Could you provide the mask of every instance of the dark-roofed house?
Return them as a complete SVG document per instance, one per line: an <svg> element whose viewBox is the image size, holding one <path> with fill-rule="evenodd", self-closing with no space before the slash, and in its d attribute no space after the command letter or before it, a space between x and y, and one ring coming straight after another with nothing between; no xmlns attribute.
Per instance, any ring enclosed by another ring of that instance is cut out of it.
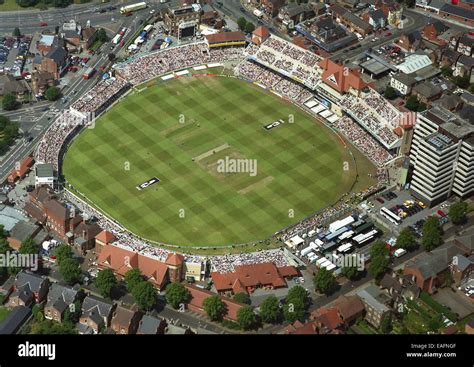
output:
<svg viewBox="0 0 474 367"><path fill-rule="evenodd" d="M431 294L435 293L439 287L443 284L446 277L449 266L452 262L453 256L455 256L462 253L458 247L452 244L447 244L428 253L423 253L408 261L405 265L403 272L404 275L409 275L419 288Z"/></svg>
<svg viewBox="0 0 474 367"><path fill-rule="evenodd" d="M94 249L96 241L95 238L103 229L95 223L90 223L87 221L83 220L74 228L73 232L74 238L74 242L75 246L85 254L87 250Z"/></svg>
<svg viewBox="0 0 474 367"><path fill-rule="evenodd" d="M8 74L6 75L0 76L0 97L8 93L11 93L15 96L17 100L22 101L28 93L29 90L27 84L22 80L16 80L12 75Z"/></svg>
<svg viewBox="0 0 474 367"><path fill-rule="evenodd" d="M272 17L275 17L283 6L285 6L285 0L261 0L261 5L265 7L266 12Z"/></svg>
<svg viewBox="0 0 474 367"><path fill-rule="evenodd" d="M456 286L458 286L474 272L474 255L467 257L463 255L456 255L453 259L451 269L454 281Z"/></svg>
<svg viewBox="0 0 474 367"><path fill-rule="evenodd" d="M431 42L444 44L447 42L442 40L438 38L450 28L445 24L438 20L434 20L425 26L422 31L422 37L427 40Z"/></svg>
<svg viewBox="0 0 474 367"><path fill-rule="evenodd" d="M406 33L401 36L398 42L398 45L402 48L407 51L413 52L417 50L421 42L422 38L421 33L418 31L411 31L413 32Z"/></svg>
<svg viewBox="0 0 474 367"><path fill-rule="evenodd" d="M139 326L139 322L141 318L141 314L135 310L131 310L121 306L117 306L113 314L111 324L111 329L117 334L135 334Z"/></svg>
<svg viewBox="0 0 474 367"><path fill-rule="evenodd" d="M18 305L29 305L32 303L41 303L48 293L49 285L49 281L47 278L34 274L22 271L16 275L14 286L14 290L9 299L9 306L14 307Z"/></svg>
<svg viewBox="0 0 474 367"><path fill-rule="evenodd" d="M166 324L165 320L161 319L148 315L144 315L140 321L138 327L137 334L142 335L149 335L164 334L165 332Z"/></svg>
<svg viewBox="0 0 474 367"><path fill-rule="evenodd" d="M35 95L44 95L44 94L48 88L55 85L55 78L53 74L46 71L34 71L31 76L31 82L32 90Z"/></svg>
<svg viewBox="0 0 474 367"><path fill-rule="evenodd" d="M349 325L364 314L365 309L363 304L359 297L355 296L350 296L340 295L332 305L332 306L338 310L339 314L344 322Z"/></svg>
<svg viewBox="0 0 474 367"><path fill-rule="evenodd" d="M441 67L446 66L450 66L455 65L458 59L461 55L460 53L450 48L446 48L443 52L441 57L440 64Z"/></svg>
<svg viewBox="0 0 474 367"><path fill-rule="evenodd" d="M384 294L383 294L380 289L376 286L372 284L361 290L356 293L363 303L366 311L365 318L368 322L374 326L374 327L379 328L384 318L390 311L390 308L386 306L391 299Z"/></svg>
<svg viewBox="0 0 474 367"><path fill-rule="evenodd" d="M51 285L48 293L47 302L44 309L44 314L45 318L56 321L61 323L63 320L64 313L68 307L76 301L78 294L78 287L73 288L55 283Z"/></svg>
<svg viewBox="0 0 474 367"><path fill-rule="evenodd" d="M396 90L403 96L409 95L411 93L412 89L412 88L417 82L414 75L410 74L406 74L401 72L392 76L390 82L390 86Z"/></svg>
<svg viewBox="0 0 474 367"><path fill-rule="evenodd" d="M446 3L440 8L440 16L449 18L454 20L465 24L472 27L474 26L474 10L466 9L459 6L454 5Z"/></svg>
<svg viewBox="0 0 474 367"><path fill-rule="evenodd" d="M373 29L377 29L385 27L387 23L387 21L386 17L384 13L381 9L375 9L377 10L372 10L367 13L366 14L364 18L373 28Z"/></svg>
<svg viewBox="0 0 474 367"><path fill-rule="evenodd" d="M461 55L455 64L454 73L453 71L453 76L460 76L465 77L469 79L469 83L473 83L474 81L474 75L473 71L474 67L474 57L470 57L463 55Z"/></svg>
<svg viewBox="0 0 474 367"><path fill-rule="evenodd" d="M90 48L97 38L97 32L96 28L92 27L86 27L88 28L83 28L81 32L83 46L86 50Z"/></svg>
<svg viewBox="0 0 474 367"><path fill-rule="evenodd" d="M283 25L289 29L294 29L295 25L307 19L311 18L315 16L315 12L313 6L304 3L300 4L295 3L291 3L281 8L278 15L278 19L282 22Z"/></svg>
<svg viewBox="0 0 474 367"><path fill-rule="evenodd" d="M14 308L0 324L0 335L9 335L16 334L25 322L30 317L31 313L30 308L23 306L18 306Z"/></svg>
<svg viewBox="0 0 474 367"><path fill-rule="evenodd" d="M87 334L92 333L96 334L98 333L110 325L111 317L116 306L117 305L98 297L89 295L84 300L82 306L82 314L79 321L78 329L80 334Z"/></svg>
<svg viewBox="0 0 474 367"><path fill-rule="evenodd" d="M473 36L468 33L464 33L459 39L457 45L457 51L466 56L472 56L474 53L474 36Z"/></svg>
<svg viewBox="0 0 474 367"><path fill-rule="evenodd" d="M399 305L403 305L408 300L413 300L418 298L421 290L411 280L410 276L404 275L400 275L395 272L390 273L392 274L385 274L380 283L380 288L385 291L387 295L391 297L392 301L392 308L397 309Z"/></svg>
<svg viewBox="0 0 474 367"><path fill-rule="evenodd" d="M414 86L412 91L412 95L415 95L418 99L420 101L424 103L429 106L431 102L441 97L442 93L442 89L439 87L429 82L426 81L421 83Z"/></svg>
<svg viewBox="0 0 474 367"><path fill-rule="evenodd" d="M39 245L49 236L43 231L42 231L41 227L35 224L28 222L22 221L18 221L15 225L10 232L10 235L6 238L12 248L17 250L21 247L21 243L29 238L33 239L35 244Z"/></svg>

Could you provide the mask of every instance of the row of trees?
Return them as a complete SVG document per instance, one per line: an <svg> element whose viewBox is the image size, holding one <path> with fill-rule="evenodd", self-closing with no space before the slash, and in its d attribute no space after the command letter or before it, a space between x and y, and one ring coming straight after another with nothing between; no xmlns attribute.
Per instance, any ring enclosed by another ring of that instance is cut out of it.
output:
<svg viewBox="0 0 474 367"><path fill-rule="evenodd" d="M2 108L6 111L11 111L16 109L20 107L21 103L16 98L15 94L8 92L3 96L2 103ZM60 89L55 86L51 86L45 91L44 97L49 101L56 101L61 97L61 93Z"/></svg>
<svg viewBox="0 0 474 367"><path fill-rule="evenodd" d="M4 116L0 116L0 154L4 153L8 148L15 140L18 136L19 132L18 124L14 122L10 121L10 119Z"/></svg>
<svg viewBox="0 0 474 367"><path fill-rule="evenodd" d="M252 33L255 29L255 25L251 22L247 21L245 17L241 17L237 20L237 24L240 30L245 32L248 33Z"/></svg>
<svg viewBox="0 0 474 367"><path fill-rule="evenodd" d="M72 4L73 0L16 0L16 3L21 7L33 7L39 4L43 6L48 6L59 7L63 8L68 6L68 5Z"/></svg>
<svg viewBox="0 0 474 367"><path fill-rule="evenodd" d="M67 284L72 285L79 283L82 279L82 272L78 260L74 257L70 245L62 244L56 249L55 254L57 263L59 268L59 272Z"/></svg>

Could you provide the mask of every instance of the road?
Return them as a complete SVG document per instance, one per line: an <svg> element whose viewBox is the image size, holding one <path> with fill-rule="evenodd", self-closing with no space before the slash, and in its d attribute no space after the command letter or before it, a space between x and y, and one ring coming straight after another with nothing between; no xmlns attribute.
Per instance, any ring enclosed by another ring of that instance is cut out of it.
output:
<svg viewBox="0 0 474 367"><path fill-rule="evenodd" d="M350 50L346 48L332 54L330 58L334 61L339 60L344 60L345 63L349 61L354 61L362 58L367 50L371 48L375 49L375 48L392 43L399 38L401 34L410 32L420 29L426 25L432 20L428 17L422 14L408 10L405 10L405 15L408 19L408 25L402 29L395 29L387 31L377 36L380 39L375 42L371 41L375 36L371 35L367 37L360 43L361 47L359 47L354 50ZM388 32L393 33L389 36L385 36Z"/></svg>
<svg viewBox="0 0 474 367"><path fill-rule="evenodd" d="M83 80L82 73L78 72L71 79L68 85L63 88L63 96L67 98L67 103L63 104L60 100L53 103L47 102L40 102L31 106L25 107L20 110L1 113L18 122L23 134L33 137L33 141L28 143L22 138L18 139L16 145L12 147L0 160L0 181L4 180L14 168L16 163L21 161L25 157L33 151L37 143L41 140L42 136L54 120L54 114L48 109L55 108L61 111L73 103L90 89L98 80L98 74L90 80ZM121 16L120 21L120 27L124 26L131 29L125 38L125 42L129 41L133 36L140 25L139 21L145 19L149 13L148 11L137 12L136 17L127 17ZM114 50L110 50L110 45L107 43L102 46L103 51L98 55L94 55L87 65L97 69L108 61L107 56L110 52L117 53L120 49L120 45L114 46ZM0 20L2 15L0 12Z"/></svg>

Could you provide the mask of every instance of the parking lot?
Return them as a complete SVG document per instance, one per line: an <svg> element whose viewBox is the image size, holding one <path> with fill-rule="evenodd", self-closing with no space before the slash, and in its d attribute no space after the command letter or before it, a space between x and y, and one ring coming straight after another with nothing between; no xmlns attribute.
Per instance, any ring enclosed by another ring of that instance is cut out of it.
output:
<svg viewBox="0 0 474 367"><path fill-rule="evenodd" d="M432 208L422 208L419 203L420 201L414 198L407 189L395 193L398 197L388 197L383 195L379 195L369 203L370 211L377 219L388 227L393 228L398 231L408 226L421 228L420 221L424 220L431 215L438 215L438 211L441 211L445 216L448 211L448 208L446 204ZM392 209L392 212L398 212L398 214L402 219L402 223L398 226L394 227L391 222L380 214L380 210L383 206L388 209ZM404 202L413 202L413 204L407 206ZM447 217L441 221L446 221Z"/></svg>
<svg viewBox="0 0 474 367"><path fill-rule="evenodd" d="M21 77L22 75L24 60L29 48L29 46L31 39L27 37L22 37L18 41L16 37L0 37L0 73L9 73L16 77Z"/></svg>

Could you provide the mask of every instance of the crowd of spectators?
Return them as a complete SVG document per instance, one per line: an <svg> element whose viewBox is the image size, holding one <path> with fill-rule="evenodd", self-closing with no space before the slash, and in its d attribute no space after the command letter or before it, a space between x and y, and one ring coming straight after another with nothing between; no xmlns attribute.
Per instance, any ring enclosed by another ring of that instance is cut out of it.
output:
<svg viewBox="0 0 474 367"><path fill-rule="evenodd" d="M312 93L297 83L286 79L274 72L264 67L250 61L242 61L235 69L236 74L260 84L267 88L271 89L297 103L303 103L312 97Z"/></svg>
<svg viewBox="0 0 474 367"><path fill-rule="evenodd" d="M340 103L343 109L363 124L369 130L383 142L388 145L392 144L399 138L393 131L391 124L394 120L387 120L387 118L395 118L394 108L392 106L388 106L388 102L383 98L372 98L375 92L371 92L368 99L366 98L361 98L348 94L344 96ZM401 118L401 114L399 114L397 122Z"/></svg>
<svg viewBox="0 0 474 367"><path fill-rule="evenodd" d="M344 116L334 123L333 126L343 134L368 158L372 160L378 167L382 167L385 163L394 157L385 149L367 132L348 116Z"/></svg>
<svg viewBox="0 0 474 367"><path fill-rule="evenodd" d="M233 254L211 257L211 271L215 271L221 273L234 272L234 266L243 265L249 265L261 263L271 262L279 267L289 265L288 259L282 249L276 249L274 250L268 250L251 253Z"/></svg>
<svg viewBox="0 0 474 367"><path fill-rule="evenodd" d="M64 198L68 203L74 206L89 218L93 218L99 226L103 229L113 233L116 238L114 245L123 248L127 250L136 252L146 256L151 257L163 262L172 251L158 247L134 235L125 229L118 223L108 218L85 202L69 192L65 190ZM233 271L235 265L246 265L267 262L273 262L278 266L288 265L288 261L283 251L279 249L272 249L251 253L220 255L205 257L197 255L183 254L186 262L199 263L209 260L213 271L222 272L228 272Z"/></svg>
<svg viewBox="0 0 474 367"><path fill-rule="evenodd" d="M140 84L148 80L170 72L204 64L212 62L241 61L244 57L244 47L238 47L223 49L209 49L205 43L195 43L161 50L142 57L133 59L117 66L116 71L120 76L134 85Z"/></svg>
<svg viewBox="0 0 474 367"><path fill-rule="evenodd" d="M54 168L58 171L59 163L59 157L61 149L63 146L65 141L72 132L79 126L85 123L85 119L74 114L70 110L66 110L60 114L46 132L39 144L35 152L35 161L39 163L48 163L53 164Z"/></svg>
<svg viewBox="0 0 474 367"><path fill-rule="evenodd" d="M95 117L95 113L105 104L110 103L128 84L126 81L113 78L107 80L103 80L98 83L84 96L79 99L72 105L70 109L64 111L56 118L39 143L35 153L35 158L36 162L53 164L54 168L58 170L61 150L66 141L77 128L94 123Z"/></svg>
<svg viewBox="0 0 474 367"><path fill-rule="evenodd" d="M283 72L288 76L298 78L304 84L309 87L314 88L319 80L315 67L320 58L313 53L275 36L270 36L257 50L253 44L246 49L246 54L255 60L267 66Z"/></svg>
<svg viewBox="0 0 474 367"><path fill-rule="evenodd" d="M110 78L99 82L86 94L71 105L72 109L86 115L94 114L106 103L113 99L123 88L127 86L128 82L122 79Z"/></svg>

